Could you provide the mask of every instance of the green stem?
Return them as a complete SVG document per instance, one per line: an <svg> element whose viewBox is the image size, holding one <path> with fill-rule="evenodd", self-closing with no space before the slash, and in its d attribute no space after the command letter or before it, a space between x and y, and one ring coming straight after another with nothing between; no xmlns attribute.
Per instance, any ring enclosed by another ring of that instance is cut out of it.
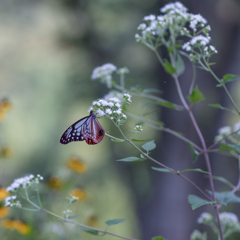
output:
<svg viewBox="0 0 240 240"><path fill-rule="evenodd" d="M128 142L132 145L143 155L147 158L152 161L158 165L167 169L173 173L181 177L187 181L197 189L204 197L210 201L212 201L212 199L208 196L194 183L189 179L183 175L178 171L176 171L169 167L159 162L144 152L131 141L125 136L121 129L118 125L116 125L123 136L126 140Z"/></svg>
<svg viewBox="0 0 240 240"><path fill-rule="evenodd" d="M139 239L131 238L127 237L113 233L108 231L95 228L87 226L87 225L82 224L69 220L58 215L44 208L42 208L38 206L30 200L28 199L26 199L27 201L35 207L36 207L36 211L42 210L43 211L57 218L65 221L66 222L71 223L78 226L88 229L100 232L106 234L107 234L124 239L133 240L137 240Z"/></svg>

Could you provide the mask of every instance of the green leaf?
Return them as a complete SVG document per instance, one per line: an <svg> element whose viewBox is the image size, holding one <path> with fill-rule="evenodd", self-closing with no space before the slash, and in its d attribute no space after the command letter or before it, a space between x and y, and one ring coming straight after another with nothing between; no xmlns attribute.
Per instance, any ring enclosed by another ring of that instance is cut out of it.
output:
<svg viewBox="0 0 240 240"><path fill-rule="evenodd" d="M119 161L132 162L141 161L143 160L138 157L128 157L126 158L125 158L117 160L115 161Z"/></svg>
<svg viewBox="0 0 240 240"><path fill-rule="evenodd" d="M155 140L151 141L143 145L142 146L143 149L147 151L150 151L156 148L156 145L154 141Z"/></svg>
<svg viewBox="0 0 240 240"><path fill-rule="evenodd" d="M131 139L131 141L139 142L143 142L151 140L152 139L142 139L144 140L136 139Z"/></svg>
<svg viewBox="0 0 240 240"><path fill-rule="evenodd" d="M151 123L152 123L159 126L163 126L165 124L163 122L154 120L152 119L150 119Z"/></svg>
<svg viewBox="0 0 240 240"><path fill-rule="evenodd" d="M125 140L123 139L110 139L114 142L125 142Z"/></svg>
<svg viewBox="0 0 240 240"><path fill-rule="evenodd" d="M234 187L232 183L226 179L220 176L213 176L211 177L215 180L221 181L220 182L224 183L232 188Z"/></svg>
<svg viewBox="0 0 240 240"><path fill-rule="evenodd" d="M187 143L190 148L192 156L192 160L194 164L196 162L199 155L199 152L195 149L193 147L190 143Z"/></svg>
<svg viewBox="0 0 240 240"><path fill-rule="evenodd" d="M157 171L164 172L171 172L171 171L165 168L161 168L151 167L152 169Z"/></svg>
<svg viewBox="0 0 240 240"><path fill-rule="evenodd" d="M193 104L205 99L203 95L200 91L197 85L194 90L192 92L190 96L188 96L189 101L192 103L193 103Z"/></svg>
<svg viewBox="0 0 240 240"><path fill-rule="evenodd" d="M202 169L196 168L198 169L186 169L181 172L191 171L195 171L207 174L209 174L209 172L205 171L202 170Z"/></svg>
<svg viewBox="0 0 240 240"><path fill-rule="evenodd" d="M150 100L145 101L147 102L143 102L145 103L141 106L144 107L152 103L154 101Z"/></svg>
<svg viewBox="0 0 240 240"><path fill-rule="evenodd" d="M166 72L172 75L172 74L176 73L176 70L175 69L168 60L165 60L164 64L164 68Z"/></svg>
<svg viewBox="0 0 240 240"><path fill-rule="evenodd" d="M222 204L227 205L229 203L240 203L240 197L236 196L233 192L229 191L224 191L226 192L215 192L215 195L216 197Z"/></svg>
<svg viewBox="0 0 240 240"><path fill-rule="evenodd" d="M188 197L188 201L192 208L192 210L194 210L204 205L218 203L214 201L207 201L195 195L189 195Z"/></svg>
<svg viewBox="0 0 240 240"><path fill-rule="evenodd" d="M153 237L152 240L163 240L165 239L161 236L155 236L157 237Z"/></svg>
<svg viewBox="0 0 240 240"><path fill-rule="evenodd" d="M127 220L128 219L112 219L114 220L109 220L105 222L108 226L113 225L115 225L123 222Z"/></svg>
<svg viewBox="0 0 240 240"><path fill-rule="evenodd" d="M237 76L233 74L227 74L223 76L223 79L224 83L230 82L235 80L238 79L238 76Z"/></svg>
<svg viewBox="0 0 240 240"><path fill-rule="evenodd" d="M173 103L169 102L163 102L157 101L153 101L153 103L155 103L164 107L166 107L172 109L176 109L176 108Z"/></svg>
<svg viewBox="0 0 240 240"><path fill-rule="evenodd" d="M239 154L240 154L240 145L228 144L224 143L226 144L219 145L221 146L217 149L225 151L229 151L233 150Z"/></svg>
<svg viewBox="0 0 240 240"><path fill-rule="evenodd" d="M185 65L183 60L180 54L177 54L176 68L176 72L178 76L179 76L184 73L185 69Z"/></svg>
<svg viewBox="0 0 240 240"><path fill-rule="evenodd" d="M234 111L228 108L223 107L219 104L209 104L207 105L215 108L218 108L224 110L231 111L232 112Z"/></svg>
<svg viewBox="0 0 240 240"><path fill-rule="evenodd" d="M86 232L93 235L99 235L99 232L96 230L94 230L82 227L78 226L78 228L85 232Z"/></svg>
<svg viewBox="0 0 240 240"><path fill-rule="evenodd" d="M208 66L211 66L217 64L214 62L212 63L208 63Z"/></svg>
<svg viewBox="0 0 240 240"><path fill-rule="evenodd" d="M76 215L74 216L68 216L68 219L76 219L81 215Z"/></svg>

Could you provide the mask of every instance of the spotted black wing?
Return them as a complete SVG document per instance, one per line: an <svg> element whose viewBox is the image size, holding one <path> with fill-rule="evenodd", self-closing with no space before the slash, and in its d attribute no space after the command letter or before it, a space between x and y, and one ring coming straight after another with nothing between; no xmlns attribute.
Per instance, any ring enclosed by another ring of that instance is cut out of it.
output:
<svg viewBox="0 0 240 240"><path fill-rule="evenodd" d="M86 123L90 117L91 120L91 116L87 116L79 120L70 126L63 134L60 140L60 143L64 144L68 144L69 142L78 141L84 141L85 139L83 135L83 128Z"/></svg>

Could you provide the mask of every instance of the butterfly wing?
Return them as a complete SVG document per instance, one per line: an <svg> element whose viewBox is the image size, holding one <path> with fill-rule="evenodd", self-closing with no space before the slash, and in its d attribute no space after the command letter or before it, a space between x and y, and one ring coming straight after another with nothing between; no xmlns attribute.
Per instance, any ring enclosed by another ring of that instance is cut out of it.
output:
<svg viewBox="0 0 240 240"><path fill-rule="evenodd" d="M101 142L105 134L105 132L103 128L96 118L97 117L91 117L91 118L87 120L87 121L83 126L83 137L84 137L87 144L92 145L97 144Z"/></svg>
<svg viewBox="0 0 240 240"><path fill-rule="evenodd" d="M86 123L90 118L91 120L91 116L87 116L79 120L70 126L63 134L60 140L60 143L64 144L68 144L69 142L76 141L81 141L85 140L85 139L83 135L83 128L86 124Z"/></svg>

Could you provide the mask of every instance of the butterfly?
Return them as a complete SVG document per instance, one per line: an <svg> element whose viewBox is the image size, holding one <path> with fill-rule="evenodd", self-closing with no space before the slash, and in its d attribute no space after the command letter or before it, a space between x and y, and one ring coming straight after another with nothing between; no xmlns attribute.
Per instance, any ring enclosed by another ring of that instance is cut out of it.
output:
<svg viewBox="0 0 240 240"><path fill-rule="evenodd" d="M87 144L92 145L97 144L101 142L105 134L105 132L103 128L99 122L98 121L96 115L92 112L94 111L90 111L90 115L83 118L79 120L70 126L63 134L60 140L60 143L65 144L67 144L74 141L83 141L85 140Z"/></svg>

